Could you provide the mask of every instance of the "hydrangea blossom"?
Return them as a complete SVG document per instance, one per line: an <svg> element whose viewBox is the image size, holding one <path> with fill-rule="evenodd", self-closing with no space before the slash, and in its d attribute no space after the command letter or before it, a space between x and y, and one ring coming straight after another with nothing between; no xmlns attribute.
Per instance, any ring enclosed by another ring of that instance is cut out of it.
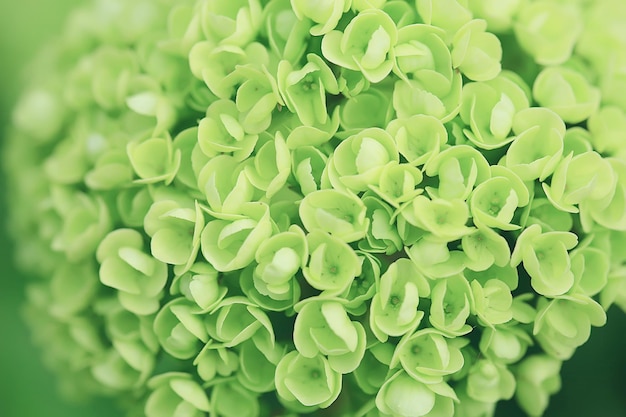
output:
<svg viewBox="0 0 626 417"><path fill-rule="evenodd" d="M497 402L514 398L530 417L541 416L560 385L560 366L606 322L606 311L613 303L626 311L625 235L626 227L626 107L624 7L619 0L576 1L538 0L236 0L106 0L84 7L69 21L66 34L46 51L14 112L4 157L11 206L10 227L17 244L17 263L35 279L28 286L27 316L47 361L76 392L106 395L140 406L128 416L294 417L302 414L365 417L487 417L496 415Z"/></svg>

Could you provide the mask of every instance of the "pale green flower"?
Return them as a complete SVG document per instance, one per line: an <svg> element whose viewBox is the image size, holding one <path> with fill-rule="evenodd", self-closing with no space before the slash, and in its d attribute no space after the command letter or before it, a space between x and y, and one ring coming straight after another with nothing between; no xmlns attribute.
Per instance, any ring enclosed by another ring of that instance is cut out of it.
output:
<svg viewBox="0 0 626 417"><path fill-rule="evenodd" d="M462 274L458 274L439 280L433 287L431 293L431 303L429 320L432 326L449 336L459 336L464 335L472 331L472 327L466 323L474 306L473 293L467 280Z"/></svg>
<svg viewBox="0 0 626 417"><path fill-rule="evenodd" d="M472 191L474 187L488 179L491 175L489 162L485 158L477 149L467 145L458 145L449 147L430 160L426 166L425 172L429 177L439 176L439 184L437 188L433 187L428 189L429 194L433 194L443 199L459 199L466 200Z"/></svg>
<svg viewBox="0 0 626 417"><path fill-rule="evenodd" d="M201 3L200 14L200 21L203 32L208 39L217 43L231 45L243 46L253 41L261 24L262 12L261 2L258 0L237 0L227 3L205 1Z"/></svg>
<svg viewBox="0 0 626 417"><path fill-rule="evenodd" d="M495 402L501 399L509 399L514 395L516 384L515 376L508 370L506 366L488 359L479 359L472 367L469 372L467 379L467 391L468 395L477 400L487 402Z"/></svg>
<svg viewBox="0 0 626 417"><path fill-rule="evenodd" d="M488 227L479 227L473 232L461 238L461 244L465 258L464 264L469 270L478 271L483 271L493 266L502 267L506 266L509 262L510 258L510 251L506 239Z"/></svg>
<svg viewBox="0 0 626 417"><path fill-rule="evenodd" d="M440 27L422 24L414 24L399 28L398 33L398 42L395 48L396 61L393 72L405 80L413 79L437 87L433 91L443 95L450 87L454 74L450 52L444 39L446 35Z"/></svg>
<svg viewBox="0 0 626 417"><path fill-rule="evenodd" d="M533 107L517 112L513 120L513 131L516 136L508 149L503 162L505 166L509 168L525 182L539 178L541 182L553 172L561 158L564 145L565 125L562 119L551 110L541 107Z"/></svg>
<svg viewBox="0 0 626 417"><path fill-rule="evenodd" d="M517 20L513 25L516 37L523 49L533 57L536 62L542 65L559 65L566 61L571 55L575 44L583 28L582 14L580 8L574 4L568 5L547 0L527 2L522 5L517 16Z"/></svg>
<svg viewBox="0 0 626 417"><path fill-rule="evenodd" d="M375 347L388 346L384 344L379 344L367 349L358 367L353 372L358 387L364 392L371 395L377 393L382 385L385 383L387 375L389 371L389 365L383 361L379 360L379 356Z"/></svg>
<svg viewBox="0 0 626 417"><path fill-rule="evenodd" d="M470 282L474 280L478 281L481 285L485 285L487 281L494 279L500 280L508 286L511 291L517 289L518 285L518 272L517 268L511 266L508 261L505 265L499 266L495 263L486 269L485 270L475 271L469 268L464 270L463 273Z"/></svg>
<svg viewBox="0 0 626 417"><path fill-rule="evenodd" d="M615 304L624 311L626 311L626 271L624 268L620 268L610 274L605 287L600 294L600 300L601 304L605 310L608 310L611 305Z"/></svg>
<svg viewBox="0 0 626 417"><path fill-rule="evenodd" d="M154 330L160 344L167 353L177 359L190 359L197 355L201 350L202 345L208 341L209 337L204 319L197 314L199 311L198 307L192 302L183 297L179 297L172 300L162 307L157 314L153 322Z"/></svg>
<svg viewBox="0 0 626 417"><path fill-rule="evenodd" d="M571 260L568 251L576 246L578 242L577 236L570 232L562 232L556 231L542 232L541 226L535 224L526 228L518 238L511 257L511 265L516 266L523 262L524 268L531 277L531 285L540 295L555 296L564 294L571 289L574 283L574 275L571 269Z"/></svg>
<svg viewBox="0 0 626 417"><path fill-rule="evenodd" d="M444 29L446 34L445 38L446 43L450 43L455 33L465 24L471 20L472 14L468 7L468 1L464 0L416 0L415 2L417 11L424 23Z"/></svg>
<svg viewBox="0 0 626 417"><path fill-rule="evenodd" d="M572 69L565 67L548 67L541 71L535 80L533 87L533 96L539 105L549 108L562 117L565 122L574 124L582 122L597 111L600 103L600 91L589 83L581 73Z"/></svg>
<svg viewBox="0 0 626 417"><path fill-rule="evenodd" d="M395 23L396 27L400 28L417 22L417 15L416 11L411 5L406 2L399 0L385 0L382 5L381 9L389 15Z"/></svg>
<svg viewBox="0 0 626 417"><path fill-rule="evenodd" d="M581 223L585 231L591 230L594 222L609 229L622 231L626 229L626 212L624 208L626 192L626 165L621 159L615 158L609 158L608 161L616 178L616 185L614 191L610 193L607 197L601 200L585 200L581 202L579 206Z"/></svg>
<svg viewBox="0 0 626 417"><path fill-rule="evenodd" d="M135 173L141 178L134 182L150 184L163 181L167 185L171 183L176 175L181 164L181 151L173 149L171 136L165 134L165 138L150 138L144 141L134 141L128 144L127 149L128 157Z"/></svg>
<svg viewBox="0 0 626 417"><path fill-rule="evenodd" d="M289 110L297 114L304 125L325 124L328 118L326 102L326 94L339 94L339 87L333 73L326 63L319 56L312 54L307 54L307 63L300 70L295 70L289 62L284 60L279 63L277 75L279 82L279 89Z"/></svg>
<svg viewBox="0 0 626 417"><path fill-rule="evenodd" d="M356 241L364 237L371 221L366 217L366 208L362 200L348 190L344 192L333 189L326 189L312 192L301 201L299 208L300 219L309 233L318 230L328 233L334 237L349 243Z"/></svg>
<svg viewBox="0 0 626 417"><path fill-rule="evenodd" d="M458 113L461 105L462 85L462 79L461 74L457 72L453 72L450 82L442 84L436 83L433 84L414 79L408 80L400 80L395 83L393 95L393 106L399 118L408 118L415 115L421 114L433 116L445 123L454 118Z"/></svg>
<svg viewBox="0 0 626 417"><path fill-rule="evenodd" d="M106 304L105 323L105 328L111 338L112 347L106 354L106 359L101 363L93 366L92 371L95 378L105 385L114 389L129 389L145 384L146 380L152 375L156 361L156 354L159 349L159 343L152 329L153 316L138 316L128 311L120 304L112 299ZM95 330L84 327L86 322L74 324L76 334L80 334L85 343L89 338L89 334L96 336ZM93 339L88 345L93 345Z"/></svg>
<svg viewBox="0 0 626 417"><path fill-rule="evenodd" d="M223 299L207 317L203 331L207 332L210 337L216 341L223 343L223 346L228 347L236 346L249 339L254 337L255 339L269 338L270 344L273 344L275 339L274 332L271 321L263 310L242 296L234 296Z"/></svg>
<svg viewBox="0 0 626 417"><path fill-rule="evenodd" d="M320 1L312 0L291 0L291 4L294 14L301 20L306 18L311 20L316 24L310 29L310 33L315 36L323 35L331 31L336 27L344 13L348 12L354 0L324 0Z"/></svg>
<svg viewBox="0 0 626 417"><path fill-rule="evenodd" d="M566 232L572 230L573 223L572 214L568 212L562 211L556 207L546 198L534 198L530 205L530 209L527 220L527 227L532 224L538 224L543 230L550 231L559 231Z"/></svg>
<svg viewBox="0 0 626 417"><path fill-rule="evenodd" d="M424 315L423 311L417 310L420 296L425 297L430 293L429 285L426 279L418 270L412 261L404 258L400 258L390 265L386 272L382 275L377 283L377 291L372 300L369 313L369 321L371 329L378 340L385 343L389 337L401 336L416 329Z"/></svg>
<svg viewBox="0 0 626 417"><path fill-rule="evenodd" d="M334 30L325 34L322 41L322 52L325 58L337 65L355 71L361 71L370 82L377 83L383 80L391 72L393 65L393 48L397 41L398 35L396 26L392 19L385 13L377 9L368 9L355 16L343 31Z"/></svg>
<svg viewBox="0 0 626 417"><path fill-rule="evenodd" d="M561 379L559 375L562 362L547 355L533 355L523 360L517 368L516 372L517 384L515 395L518 402L524 411L532 417L538 417L544 414L544 412L548 405L549 397L560 390L561 386Z"/></svg>
<svg viewBox="0 0 626 417"><path fill-rule="evenodd" d="M488 327L509 322L513 317L513 312L512 308L513 298L510 290L506 283L497 279L492 279L481 285L477 280L471 281L471 286L474 303L472 312L478 317L480 323Z"/></svg>
<svg viewBox="0 0 626 417"><path fill-rule="evenodd" d="M134 187L123 190L117 196L115 206L120 217L125 226L132 227L143 227L143 222L146 214L154 201L147 188Z"/></svg>
<svg viewBox="0 0 626 417"><path fill-rule="evenodd" d="M457 399L454 390L444 382L432 384L425 384L412 378L403 371L398 371L382 386L376 397L376 406L383 415L390 415L396 417L452 417L454 413L453 401Z"/></svg>
<svg viewBox="0 0 626 417"><path fill-rule="evenodd" d="M60 214L64 220L61 231L55 237L51 246L54 250L64 252L67 257L70 261L75 262L85 259L93 254L102 240L112 228L111 220L108 207L100 197L93 198L81 193L72 194L70 201L74 203L71 207L66 207Z"/></svg>
<svg viewBox="0 0 626 417"><path fill-rule="evenodd" d="M26 91L20 98L11 116L11 121L15 126L32 137L39 142L44 143L53 139L54 135L58 133L62 126L66 116L66 110L61 97L57 97L54 92L43 88ZM31 123L34 119L38 120L38 123Z"/></svg>
<svg viewBox="0 0 626 417"><path fill-rule="evenodd" d="M356 192L367 190L369 185L378 185L383 167L390 162L399 162L399 156L394 141L386 131L376 128L369 128L349 137L341 142L337 147L329 160L329 179L336 188L346 188Z"/></svg>
<svg viewBox="0 0 626 417"><path fill-rule="evenodd" d="M464 361L460 348L469 342L462 338L456 338L448 339L442 332L428 327L411 334L406 334L397 345L390 367L395 367L399 361L406 373L416 380L428 384L437 384L443 382L445 376L455 374L463 367Z"/></svg>
<svg viewBox="0 0 626 417"><path fill-rule="evenodd" d="M366 348L366 336L365 331L361 323L350 320L345 308L339 300L313 297L300 302L295 308L297 313L294 325L293 342L300 355L309 358L314 358L321 353L327 357L329 365L334 371L346 374L354 371L362 359Z"/></svg>
<svg viewBox="0 0 626 417"><path fill-rule="evenodd" d="M154 257L162 262L174 265L183 265L188 268L195 260L200 247L200 236L205 224L204 215L197 203L194 208L182 206L174 200L162 200L153 203L144 220L144 229L151 238L151 252Z"/></svg>
<svg viewBox="0 0 626 417"><path fill-rule="evenodd" d="M210 412L211 406L208 398L203 388L194 380L190 374L177 372L170 372L155 376L147 383L152 391L149 396L145 406L145 414L149 417L160 417L180 415L186 415L194 417L204 417Z"/></svg>
<svg viewBox="0 0 626 417"><path fill-rule="evenodd" d="M608 254L598 248L591 247L584 245L578 245L580 246L571 252L571 267L575 278L574 287L586 295L593 296L600 292L607 285L609 272L611 268Z"/></svg>
<svg viewBox="0 0 626 417"><path fill-rule="evenodd" d="M327 156L317 148L313 146L302 146L292 150L291 153L292 159L291 163L292 171L300 188L301 194L306 195L320 189L322 176L328 160Z"/></svg>
<svg viewBox="0 0 626 417"><path fill-rule="evenodd" d="M297 272L306 264L308 257L308 244L304 232L298 226L292 225L289 230L272 236L261 244L254 256L258 264L255 268L253 276L254 286L259 293L276 300L290 299L298 284L294 278Z"/></svg>
<svg viewBox="0 0 626 417"><path fill-rule="evenodd" d="M325 408L334 402L341 392L342 382L341 373L334 371L325 357L319 354L311 358L304 357L298 351L292 351L285 355L278 364L276 370L276 389L279 396L288 403L295 403L306 407Z"/></svg>
<svg viewBox="0 0 626 417"><path fill-rule="evenodd" d="M588 151L575 156L571 153L561 160L555 169L549 186L545 181L542 185L547 197L553 205L562 211L577 213L576 205L588 200L604 200L614 192L617 181L617 177L610 162L594 151Z"/></svg>
<svg viewBox="0 0 626 417"><path fill-rule="evenodd" d="M244 47L226 44L218 46L212 41L208 40L195 43L189 53L189 63L192 74L197 78L204 81L213 94L221 99L230 99L234 93L237 84L242 81L242 74L237 71L237 66L249 64L262 66L270 63L268 53L264 46L257 42L253 42Z"/></svg>
<svg viewBox="0 0 626 417"><path fill-rule="evenodd" d="M141 315L155 313L159 308L159 300L161 299L168 275L166 264L157 260L145 252L143 238L140 233L132 229L117 229L106 236L99 245L95 256L100 264L99 274L101 283L118 291L118 297L121 304L130 311Z"/></svg>
<svg viewBox="0 0 626 417"><path fill-rule="evenodd" d="M329 295L337 295L342 293L349 288L352 282L356 276L360 275L361 268L361 264L354 250L344 241L332 235L330 235L320 230L313 230L307 236L307 240L310 255L308 263L302 270L304 277L310 286L318 290L323 291Z"/></svg>
<svg viewBox="0 0 626 417"><path fill-rule="evenodd" d="M591 136L590 141L596 151L602 153L606 153L612 155L623 155L621 148L621 135L619 134L626 126L626 114L624 110L614 106L602 106L599 110L590 116L587 124Z"/></svg>
<svg viewBox="0 0 626 417"><path fill-rule="evenodd" d="M170 288L170 293L181 294L191 301L195 302L200 309L204 312L212 311L219 302L226 296L227 288L219 283L219 274L209 263L199 262L188 267L180 265L174 268L175 277Z"/></svg>
<svg viewBox="0 0 626 417"><path fill-rule="evenodd" d="M480 19L473 19L461 27L454 35L451 57L454 68L458 68L465 76L474 81L486 81L494 78L501 72L502 48L499 40L495 34L486 31L487 27L487 22Z"/></svg>
<svg viewBox="0 0 626 417"><path fill-rule="evenodd" d="M203 166L198 175L198 187L204 194L209 206L214 212L223 213L236 213L240 208L242 204L252 201L254 193L254 188L250 181L248 176L244 171L245 165L241 163L235 158L229 155L218 155L210 160Z"/></svg>
<svg viewBox="0 0 626 417"><path fill-rule="evenodd" d="M495 33L503 33L512 28L515 17L521 5L524 4L525 0L482 0L478 1L469 1L468 6L475 18L484 19L487 23L488 30Z"/></svg>
<svg viewBox="0 0 626 417"><path fill-rule="evenodd" d="M408 118L402 119L394 119L387 125L386 129L392 136L396 144L399 153L409 164L417 166L426 164L440 152L448 139L448 134L443 124L440 120L432 116L418 114Z"/></svg>
<svg viewBox="0 0 626 417"><path fill-rule="evenodd" d="M367 252L357 251L357 255L361 261L361 273L356 276L347 292L342 293L342 298L349 301L345 305L347 312L355 316L360 316L364 314L369 306L366 302L370 300L374 295L376 291L376 283L380 278L380 260L373 255Z"/></svg>
<svg viewBox="0 0 626 417"><path fill-rule="evenodd" d="M258 394L245 387L236 381L226 381L216 384L212 389L210 401L211 407L211 415L222 417L258 417L260 414L260 408Z"/></svg>
<svg viewBox="0 0 626 417"><path fill-rule="evenodd" d="M239 366L237 374L237 381L244 387L253 392L258 393L270 392L275 390L275 381L274 381L276 366L282 357L284 348L276 344L271 352L264 351L257 346L251 338L240 345L239 354Z"/></svg>
<svg viewBox="0 0 626 417"><path fill-rule="evenodd" d="M383 253L392 254L402 249L403 241L399 231L394 226L393 214L393 209L372 193L366 193L362 198L367 208L367 215L371 220L371 226L368 231L366 236L366 240L359 242L359 248L368 253Z"/></svg>
<svg viewBox="0 0 626 417"><path fill-rule="evenodd" d="M201 120L198 125L198 144L203 153L210 157L214 157L222 153L232 154L239 162L245 159L252 153L258 139L258 134L252 134L244 129L240 120L240 114L238 109L236 103L230 100L219 100L214 102L206 109L206 117Z"/></svg>
<svg viewBox="0 0 626 417"><path fill-rule="evenodd" d="M482 333L479 346L482 353L487 357L495 361L507 364L514 363L523 358L526 353L529 346L533 344L531 337L526 331L512 323L505 325L497 325L494 327L486 327Z"/></svg>
<svg viewBox="0 0 626 417"><path fill-rule="evenodd" d="M445 242L449 242L457 240L471 233L475 229L465 226L469 216L469 210L467 204L463 201L459 199L452 199L448 200L443 198L429 199L422 195L417 195L400 213L408 222L421 229L430 233L431 238Z"/></svg>
<svg viewBox="0 0 626 417"><path fill-rule="evenodd" d="M237 215L233 220L219 219L209 221L202 232L201 237L201 252L206 260L218 271L225 272L243 268L253 261L256 251L263 241L272 235L272 225L269 215L269 209L265 203L245 203L240 209L242 216Z"/></svg>
<svg viewBox="0 0 626 417"><path fill-rule="evenodd" d="M220 344L209 341L202 349L198 355L194 358L193 363L196 368L199 377L204 381L213 381L218 375L222 377L229 377L238 369L239 365L238 356L234 351L224 347Z"/></svg>
<svg viewBox="0 0 626 417"><path fill-rule="evenodd" d="M429 234L423 235L423 232L406 250L409 257L423 274L430 278L440 278L452 276L461 272L465 269L465 265L467 257L463 251L457 250L451 250L448 246L448 242ZM415 230L420 230L416 226Z"/></svg>
<svg viewBox="0 0 626 417"><path fill-rule="evenodd" d="M283 136L278 132L274 138L267 138L266 142L258 148L254 157L250 158L246 161L245 172L251 184L258 189L264 191L266 196L270 198L280 190L286 183L291 170L291 161L290 154Z"/></svg>
<svg viewBox="0 0 626 417"><path fill-rule="evenodd" d="M529 101L522 86L512 73L506 71L489 81L464 84L460 114L463 121L469 125L469 129L465 129L464 133L473 144L480 148L487 149L493 149L501 147L514 140L511 130L513 126L513 120L516 113L529 107Z"/></svg>
<svg viewBox="0 0 626 417"><path fill-rule="evenodd" d="M236 68L241 78L241 83L237 89L235 101L237 109L240 113L241 127L247 132L254 134L260 133L264 131L270 126L272 118L272 114L275 108L284 104L279 92L277 82L274 77L264 68L260 69L251 65Z"/></svg>
<svg viewBox="0 0 626 417"><path fill-rule="evenodd" d="M369 86L369 82L365 79L356 86L352 86L349 84L342 86L342 82L353 81L339 78L340 88L341 92L348 97L344 104L338 109L340 126L345 130L341 133L347 136L360 133L362 131L373 127L384 128L393 118L393 109L390 91L390 86ZM343 70L342 72L345 77L347 71ZM361 73L353 72L360 75Z"/></svg>
<svg viewBox="0 0 626 417"><path fill-rule="evenodd" d="M528 204L528 190L518 177L511 173L510 177L500 176L495 176L478 185L471 194L470 201L470 208L474 223L479 227L484 226L506 230L515 230L521 227L512 223L514 217L518 208Z"/></svg>
<svg viewBox="0 0 626 417"><path fill-rule="evenodd" d="M533 329L533 334L541 347L552 357L563 360L569 359L577 348L588 340L591 330L591 326L603 326L606 322L606 314L600 305L595 301L587 296L578 294L560 296L550 300L541 297L538 303L538 310Z"/></svg>
<svg viewBox="0 0 626 417"><path fill-rule="evenodd" d="M266 37L272 50L282 59L284 59L295 65L306 51L306 42L309 37L309 32L311 25L311 21L299 19L292 5L289 0L271 0L264 8L264 21L260 29L261 34Z"/></svg>
<svg viewBox="0 0 626 417"><path fill-rule="evenodd" d="M62 320L68 320L85 310L96 297L98 289L98 275L95 271L93 262L87 260L80 263L71 263L67 262L58 267L50 279L50 299L47 303L46 308L51 315Z"/></svg>

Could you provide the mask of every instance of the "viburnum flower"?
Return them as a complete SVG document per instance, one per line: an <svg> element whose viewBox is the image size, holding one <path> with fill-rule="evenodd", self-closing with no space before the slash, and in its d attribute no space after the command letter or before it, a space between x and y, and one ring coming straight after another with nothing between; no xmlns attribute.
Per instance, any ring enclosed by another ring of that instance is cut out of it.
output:
<svg viewBox="0 0 626 417"><path fill-rule="evenodd" d="M228 2L213 0L107 0L84 6L70 21L62 39L50 45L29 73L29 82L8 126L2 162L7 176L8 227L15 240L17 264L37 278L27 285L25 314L46 362L62 377L64 390L118 399L128 416L294 417L302 414L365 417L495 417L499 402L514 397L529 417L541 416L560 385L560 367L591 335L591 327L604 326L612 304L626 311L626 148L622 135L626 129L625 8L619 1L491 0L239 0Z"/></svg>

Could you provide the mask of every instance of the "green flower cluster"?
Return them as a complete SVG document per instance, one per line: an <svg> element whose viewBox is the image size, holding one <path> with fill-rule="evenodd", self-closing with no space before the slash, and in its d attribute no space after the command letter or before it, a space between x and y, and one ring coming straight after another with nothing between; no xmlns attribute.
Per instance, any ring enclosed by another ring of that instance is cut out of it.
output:
<svg viewBox="0 0 626 417"><path fill-rule="evenodd" d="M493 417L497 402L514 397L529 416L542 416L550 396L560 388L560 366L589 338L591 327L605 325L605 311L614 303L626 311L626 148L622 137L626 127L626 5L620 0L102 0L73 14L62 39L48 48L35 65L30 86L15 110L4 161L12 210L10 222L21 267L36 278L28 286L27 315L48 364L58 370L67 391L100 393L121 399L130 416L165 417L290 417L304 414L361 417Z"/></svg>

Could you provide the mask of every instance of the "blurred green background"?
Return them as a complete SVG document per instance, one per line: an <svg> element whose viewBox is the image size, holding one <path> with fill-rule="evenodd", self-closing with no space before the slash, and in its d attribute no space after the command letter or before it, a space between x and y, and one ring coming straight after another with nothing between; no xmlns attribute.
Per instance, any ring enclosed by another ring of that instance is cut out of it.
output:
<svg viewBox="0 0 626 417"><path fill-rule="evenodd" d="M31 343L29 334L20 317L20 306L24 299L22 277L15 271L12 261L12 247L3 226L0 226L0 264L2 268L0 280L0 417L117 417L117 414L106 400L87 401L82 404L71 404L64 401L58 394L53 376L43 368L37 349ZM613 307L609 313L609 323L607 327L593 330L591 341L578 350L574 358L565 364L562 371L563 390L553 399L545 417L626 417L626 315ZM10 112L22 84L20 69L46 41L60 31L68 11L87 0L22 0L18 2L0 0L0 131L10 121ZM523 416L513 404L504 404L499 408L498 417L510 417ZM0 219L6 219L6 199L2 193L4 180L0 175Z"/></svg>

